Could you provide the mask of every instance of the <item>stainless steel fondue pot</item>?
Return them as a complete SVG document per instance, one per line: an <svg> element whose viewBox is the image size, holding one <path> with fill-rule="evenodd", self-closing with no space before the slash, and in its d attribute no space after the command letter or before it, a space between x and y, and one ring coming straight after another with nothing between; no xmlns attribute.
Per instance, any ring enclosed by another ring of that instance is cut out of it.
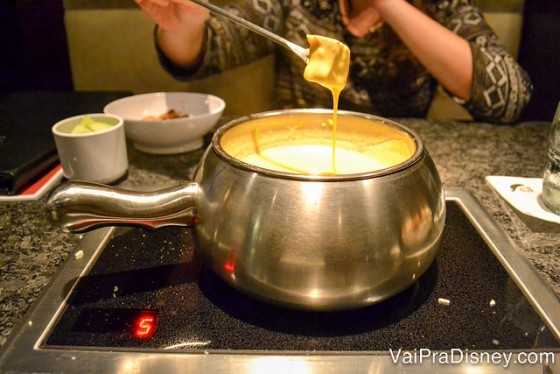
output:
<svg viewBox="0 0 560 374"><path fill-rule="evenodd" d="M349 144L364 152L375 152L376 146L396 142L410 149L410 156L398 164L370 172L336 175L308 175L264 169L241 161L239 156L253 149L257 128L262 148L274 143L297 144L311 141L320 143L332 139L331 110L300 110L268 112L244 117L226 124L215 133L198 166L193 181L155 192L134 192L108 186L77 181L63 183L53 191L47 203L50 218L68 232L83 232L100 226L120 224L157 228L170 225L190 226L200 253L210 267L231 286L254 297L285 307L323 311L343 310L367 306L392 296L408 287L422 275L436 256L445 220L445 197L438 173L420 138L408 128L388 119L355 112L339 112L337 134L338 144Z"/></svg>

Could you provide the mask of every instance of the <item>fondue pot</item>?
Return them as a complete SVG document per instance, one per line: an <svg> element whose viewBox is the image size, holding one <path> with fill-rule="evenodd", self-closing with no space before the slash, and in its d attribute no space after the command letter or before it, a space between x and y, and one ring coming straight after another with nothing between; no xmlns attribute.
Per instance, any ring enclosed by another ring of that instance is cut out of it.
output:
<svg viewBox="0 0 560 374"><path fill-rule="evenodd" d="M104 225L135 225L154 228L172 225L190 226L199 252L211 269L234 288L259 299L289 308L322 311L353 309L376 303L400 292L415 282L431 264L437 253L445 219L445 197L437 170L422 141L413 131L391 120L356 112L339 111L336 133L337 145L365 154L383 153L389 160L397 153L404 160L380 169L350 174L314 175L272 170L242 161L244 155L254 152L256 141L261 149L280 144L327 144L333 140L332 111L299 109L266 112L237 119L218 129L198 165L192 182L153 192L133 192L109 186L78 181L64 182L53 191L47 202L50 219L67 231L82 232Z"/></svg>

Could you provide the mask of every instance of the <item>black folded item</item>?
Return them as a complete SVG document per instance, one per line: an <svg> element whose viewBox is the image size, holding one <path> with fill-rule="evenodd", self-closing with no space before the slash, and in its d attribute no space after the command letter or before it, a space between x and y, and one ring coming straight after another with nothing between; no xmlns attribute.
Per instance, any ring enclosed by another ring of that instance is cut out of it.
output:
<svg viewBox="0 0 560 374"><path fill-rule="evenodd" d="M104 106L114 100L130 95L130 92L76 92L56 91L50 92L38 91L36 92L17 92L0 97L0 195L13 195L26 186L32 183L57 162L58 157L54 140L51 129L55 123L65 118L81 114L96 113L102 113Z"/></svg>

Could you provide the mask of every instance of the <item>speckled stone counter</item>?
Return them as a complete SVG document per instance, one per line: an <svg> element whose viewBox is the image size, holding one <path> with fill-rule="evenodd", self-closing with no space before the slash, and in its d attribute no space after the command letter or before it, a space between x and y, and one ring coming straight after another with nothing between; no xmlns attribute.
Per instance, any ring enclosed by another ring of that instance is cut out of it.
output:
<svg viewBox="0 0 560 374"><path fill-rule="evenodd" d="M486 184L484 177L488 175L498 175L532 177L541 177L546 153L545 146L549 125L541 122L523 123L513 126L502 126L478 123L446 122L431 122L415 119L403 119L399 121L416 131L424 141L436 164L445 187L460 187L468 189L475 195L497 223L501 226L521 249L556 293L560 295L560 225L538 225L519 215ZM1 202L0 208L0 344L4 344L8 335L19 322L80 239L79 235L63 233L48 222L44 208L46 196L37 201L27 202ZM175 184L188 178L204 150L176 156L157 156L142 154L129 147L130 168L127 177L117 184L122 187L133 189L156 189Z"/></svg>

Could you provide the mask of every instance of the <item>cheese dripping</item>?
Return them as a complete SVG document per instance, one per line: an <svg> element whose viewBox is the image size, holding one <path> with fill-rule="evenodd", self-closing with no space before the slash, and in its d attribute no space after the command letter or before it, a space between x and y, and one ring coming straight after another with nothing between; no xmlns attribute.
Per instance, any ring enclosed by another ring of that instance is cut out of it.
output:
<svg viewBox="0 0 560 374"><path fill-rule="evenodd" d="M259 138L259 128L254 128L253 139L256 155L246 157L243 161L262 167L294 172L302 174L337 174L337 116L339 97L346 84L350 61L350 52L348 47L336 39L315 35L306 35L310 45L308 54L309 58L303 76L308 81L318 83L331 91L333 99L333 117L330 121L332 126L332 142L330 148L330 168L328 156L324 151L323 146L304 145L295 145L261 149ZM365 165L369 168L380 168L378 162L358 153L339 149L340 153L339 161L344 165L345 173L353 173L363 169L355 169L353 165ZM318 158L322 160L325 156L327 161L316 164L310 161ZM320 157L310 157L314 155ZM294 163L297 167L292 166Z"/></svg>
<svg viewBox="0 0 560 374"><path fill-rule="evenodd" d="M333 117L332 121L333 131L332 150L331 155L332 173L336 175L336 143L338 103L340 94L346 85L350 61L350 51L348 47L338 40L322 36L314 35L307 35L307 39L310 45L309 52L309 60L304 71L304 77L307 81L318 83L331 91L333 99Z"/></svg>

